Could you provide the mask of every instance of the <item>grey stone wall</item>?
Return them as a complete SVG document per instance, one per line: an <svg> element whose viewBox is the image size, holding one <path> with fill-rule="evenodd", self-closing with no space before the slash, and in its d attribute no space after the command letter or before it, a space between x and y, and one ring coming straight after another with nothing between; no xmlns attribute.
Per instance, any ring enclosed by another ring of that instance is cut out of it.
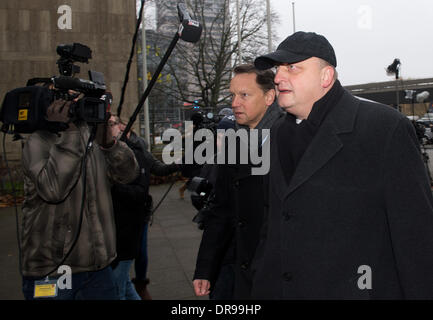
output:
<svg viewBox="0 0 433 320"><path fill-rule="evenodd" d="M81 68L80 78L88 79L88 69L104 73L107 86L114 96L113 111L117 108L136 23L136 9L135 0L0 0L0 103L6 92L17 87L25 86L27 79L34 77L47 77L58 75L56 48L58 44L78 42L89 46L92 50L92 58L89 64L78 64ZM131 67L130 78L123 108L122 118L128 119L138 102L136 57ZM21 143L11 143L11 137L7 137L8 159L18 161L21 157ZM58 13L58 8L63 5L68 5L71 9L71 29L60 29L58 22L67 22L64 12Z"/></svg>

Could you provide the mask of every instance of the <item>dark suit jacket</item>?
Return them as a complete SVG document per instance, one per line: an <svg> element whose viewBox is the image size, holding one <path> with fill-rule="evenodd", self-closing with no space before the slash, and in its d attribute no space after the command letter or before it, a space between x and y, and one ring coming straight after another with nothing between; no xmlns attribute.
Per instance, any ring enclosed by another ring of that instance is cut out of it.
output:
<svg viewBox="0 0 433 320"><path fill-rule="evenodd" d="M253 278L252 297L260 299L372 299L433 298L433 225L432 194L413 127L406 117L387 106L358 100L346 91L339 102L329 113L301 159L289 186L285 181L276 148L274 130L271 136L271 167L269 175L269 210L252 268ZM368 266L371 270L371 289L361 289L367 275L361 266Z"/></svg>
<svg viewBox="0 0 433 320"><path fill-rule="evenodd" d="M205 228L198 255L194 279L208 279L212 286L216 281L222 264L234 264L235 279L233 297L235 299L248 299L251 285L250 266L259 239L259 235L262 224L264 201L263 176L257 175L251 175L251 165L233 165L227 164L218 166L218 172L215 191L215 201L206 217Z"/></svg>
<svg viewBox="0 0 433 320"><path fill-rule="evenodd" d="M266 199L263 184L264 175L251 175L253 164L237 164L219 165L215 189L215 201L206 219L205 228L198 255L194 279L208 279L213 286L217 277L222 263L234 263L234 270L235 274L233 294L233 299L250 299L251 283L251 264L259 239ZM276 104L265 115L261 122L263 128L273 128L273 123L284 114ZM258 141L268 141L269 139L262 137ZM262 154L262 149L260 145L258 154ZM240 154L239 148L236 154ZM235 249L233 255L231 249Z"/></svg>

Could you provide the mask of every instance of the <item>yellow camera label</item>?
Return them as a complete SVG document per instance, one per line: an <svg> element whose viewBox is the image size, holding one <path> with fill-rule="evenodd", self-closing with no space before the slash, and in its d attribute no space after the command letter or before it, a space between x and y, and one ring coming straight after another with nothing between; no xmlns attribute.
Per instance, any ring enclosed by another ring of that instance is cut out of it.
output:
<svg viewBox="0 0 433 320"><path fill-rule="evenodd" d="M18 113L18 120L20 121L24 121L28 120L28 109L20 109Z"/></svg>

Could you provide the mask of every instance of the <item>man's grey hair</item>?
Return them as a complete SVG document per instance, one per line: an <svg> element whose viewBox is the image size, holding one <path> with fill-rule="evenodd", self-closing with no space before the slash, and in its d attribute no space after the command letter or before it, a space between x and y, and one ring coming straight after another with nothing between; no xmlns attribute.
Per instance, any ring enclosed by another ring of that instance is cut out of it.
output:
<svg viewBox="0 0 433 320"><path fill-rule="evenodd" d="M320 63L322 68L330 66L328 67L331 67L334 71L334 75L333 79L335 82L338 78L338 73L335 67L326 61L320 58L319 59Z"/></svg>

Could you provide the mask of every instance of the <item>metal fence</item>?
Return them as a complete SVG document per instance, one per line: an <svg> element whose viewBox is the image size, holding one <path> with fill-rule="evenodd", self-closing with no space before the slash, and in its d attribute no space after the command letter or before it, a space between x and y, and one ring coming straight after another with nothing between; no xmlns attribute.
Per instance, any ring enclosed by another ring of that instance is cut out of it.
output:
<svg viewBox="0 0 433 320"><path fill-rule="evenodd" d="M19 204L23 202L24 190L23 186L24 184L23 179L23 175L22 166L19 164L13 165L8 169L3 162L0 167L0 207L8 207L14 205L15 201ZM16 197L14 197L14 190L15 194Z"/></svg>

